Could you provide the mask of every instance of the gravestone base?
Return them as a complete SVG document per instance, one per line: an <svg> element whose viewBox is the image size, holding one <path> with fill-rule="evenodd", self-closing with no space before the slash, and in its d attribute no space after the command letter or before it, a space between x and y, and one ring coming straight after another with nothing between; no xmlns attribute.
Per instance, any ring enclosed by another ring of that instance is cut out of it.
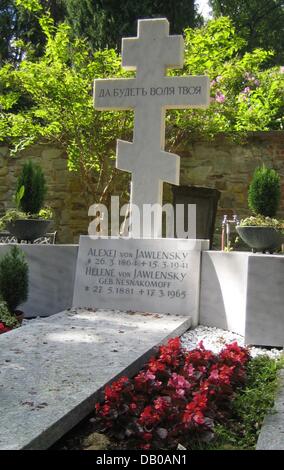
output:
<svg viewBox="0 0 284 470"><path fill-rule="evenodd" d="M190 327L190 317L132 312L79 310L62 312L48 318L31 321L26 325L0 336L0 401L1 405L0 424L0 450L41 449L48 448L89 414L94 411L95 402L101 399L103 388L121 375L134 376L154 352L156 346L165 342L171 337L179 336Z"/></svg>

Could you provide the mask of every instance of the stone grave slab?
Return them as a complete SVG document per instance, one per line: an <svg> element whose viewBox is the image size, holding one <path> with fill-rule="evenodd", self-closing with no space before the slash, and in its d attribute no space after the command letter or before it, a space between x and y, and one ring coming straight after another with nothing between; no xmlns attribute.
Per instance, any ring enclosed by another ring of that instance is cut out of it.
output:
<svg viewBox="0 0 284 470"><path fill-rule="evenodd" d="M0 336L0 450L45 449L49 447L87 415L94 410L94 404L102 395L102 390L105 385L122 375L134 375L151 355L155 346L164 342L171 337L179 336L190 327L190 319L179 316L155 314L130 313L115 311L96 311L81 310L77 311L65 311L48 318L32 321L22 327Z"/></svg>
<svg viewBox="0 0 284 470"><path fill-rule="evenodd" d="M150 239L94 238L87 236L81 236L79 248L75 281L73 303L73 307L115 308L122 310L132 310L145 312L167 313L191 316L194 326L198 323L200 267L201 248L208 248L208 242L204 240L170 239Z"/></svg>

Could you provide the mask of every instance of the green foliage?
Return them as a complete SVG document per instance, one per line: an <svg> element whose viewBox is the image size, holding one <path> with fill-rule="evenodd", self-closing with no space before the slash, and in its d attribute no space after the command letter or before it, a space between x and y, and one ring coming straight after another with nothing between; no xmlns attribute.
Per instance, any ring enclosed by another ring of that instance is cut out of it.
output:
<svg viewBox="0 0 284 470"><path fill-rule="evenodd" d="M274 227L272 228L283 230L284 228L284 221L280 221L277 219L265 216L259 215L255 216L251 216L241 220L240 226L253 226L270 227Z"/></svg>
<svg viewBox="0 0 284 470"><path fill-rule="evenodd" d="M121 113L99 112L94 110L92 96L92 84L94 78L109 77L125 77L130 75L121 70L119 57L113 49L97 52L91 57L84 41L80 40L70 41L70 29L65 23L55 28L50 17L42 17L41 24L47 38L45 57L37 61L23 61L17 70L7 65L0 70L0 85L4 90L0 103L2 107L2 118L0 122L0 140L9 140L12 144L15 153L42 139L57 143L66 149L68 156L68 168L79 173L82 179L86 198L90 198L88 202L103 200L107 195L108 188L112 185L116 171L114 167L115 143L118 136L124 137L129 131L132 121L131 113Z"/></svg>
<svg viewBox="0 0 284 470"><path fill-rule="evenodd" d="M0 141L8 141L14 154L43 139L58 144L65 149L68 157L68 168L80 174L86 202L107 202L119 172L114 167L115 148L117 138L131 140L133 112L103 112L94 110L92 96L93 78L132 77L133 73L122 71L121 58L113 49L99 51L92 54L85 40L72 38L70 27L63 23L56 27L50 16L43 15L40 22L46 38L45 54L39 59L26 59L16 68L6 64L0 71ZM244 40L238 36L229 19L222 17L199 29L185 29L185 65L183 69L170 71L169 75L207 74L211 80L211 103L208 109L173 110L167 113L167 140L169 150L174 149L181 140L205 137L211 138L222 131L237 137L248 131L283 129L284 92L284 75L277 68L263 69L272 53L259 49L241 56Z"/></svg>
<svg viewBox="0 0 284 470"><path fill-rule="evenodd" d="M34 219L51 220L53 217L53 212L51 208L47 207L46 207L42 209L37 213L26 213L21 211L17 209L10 209L6 211L4 215L0 218L0 230L6 230L9 223L18 220Z"/></svg>
<svg viewBox="0 0 284 470"><path fill-rule="evenodd" d="M198 443L194 446L195 449L210 450L251 450L255 449L258 437L264 417L272 407L274 402L275 396L278 386L278 373L280 369L284 367L284 357L275 360L263 355L255 358L248 362L247 371L247 379L245 387L238 390L232 404L232 418L227 423L216 425L214 440L208 444Z"/></svg>
<svg viewBox="0 0 284 470"><path fill-rule="evenodd" d="M31 214L36 214L39 212L43 205L46 192L46 184L44 175L42 170L40 166L30 160L24 164L20 175L17 182L17 190L16 194L18 194L24 186L24 191L19 201L19 207L23 212Z"/></svg>
<svg viewBox="0 0 284 470"><path fill-rule="evenodd" d="M45 220L51 220L53 217L53 212L51 208L49 207L45 207L40 210L38 214L39 218Z"/></svg>
<svg viewBox="0 0 284 470"><path fill-rule="evenodd" d="M237 449L254 449L256 444L257 440L263 420L266 414L273 405L278 384L278 372L284 365L284 359L274 360L266 356L262 356L256 358L249 363L248 368L248 378L246 386L243 390L238 393L233 403L233 410L236 417L233 423L230 423L227 429L221 426L216 430L220 441L224 444L219 447L225 449L228 444Z"/></svg>
<svg viewBox="0 0 284 470"><path fill-rule="evenodd" d="M201 109L190 109L183 111L172 111L168 113L168 128L171 132L170 138L171 148L175 148L180 140L197 137L213 137L219 133L226 133L235 139L242 140L248 131L263 131L283 129L284 93L284 75L278 67L264 69L267 61L273 53L267 50L257 49L250 53L240 54L245 44L244 39L238 36L232 22L226 17L221 17L216 20L209 21L202 29L185 29L185 66L182 72L183 75L208 75L211 81L210 93L211 97L210 107L205 110ZM174 71L173 74L180 75L180 71Z"/></svg>
<svg viewBox="0 0 284 470"><path fill-rule="evenodd" d="M23 184L22 186L20 186L16 193L14 197L14 201L18 209L20 208L20 204L21 200L24 196L25 188Z"/></svg>
<svg viewBox="0 0 284 470"><path fill-rule="evenodd" d="M37 15L44 11L49 11L56 24L64 18L65 9L62 0L1 0L0 5L0 67L7 61L14 64L18 64L22 61L24 56L28 55L30 58L39 56L43 54L46 40L45 36L38 22Z"/></svg>
<svg viewBox="0 0 284 470"><path fill-rule="evenodd" d="M27 215L23 212L22 212L17 209L11 209L7 211L6 212L0 219L0 230L6 230L7 227L6 227L9 222L12 222L19 219L26 219L27 217Z"/></svg>
<svg viewBox="0 0 284 470"><path fill-rule="evenodd" d="M250 209L256 214L269 217L274 217L278 209L280 201L280 177L275 170L267 168L263 165L255 170L252 180L249 187L248 196L248 204Z"/></svg>
<svg viewBox="0 0 284 470"><path fill-rule="evenodd" d="M0 323L3 323L6 327L10 328L14 328L20 325L14 314L10 313L6 302L2 300L0 300Z"/></svg>
<svg viewBox="0 0 284 470"><path fill-rule="evenodd" d="M23 252L16 245L11 247L9 252L4 255L0 260L0 297L7 303L8 309L12 312L14 312L17 306L27 300L28 294L28 266Z"/></svg>
<svg viewBox="0 0 284 470"><path fill-rule="evenodd" d="M273 62L283 66L284 60L284 5L283 0L216 0L210 0L209 2L213 10L214 17L225 16L229 16L240 35L247 41L246 50L251 51L256 48L262 47L272 49L276 51L275 55L272 59Z"/></svg>
<svg viewBox="0 0 284 470"><path fill-rule="evenodd" d="M148 18L165 17L169 20L172 33L181 34L183 29L186 27L195 25L195 18L196 14L194 6L194 0L102 0L94 2L93 0L64 0L66 8L66 19L72 30L72 34L78 37L86 38L90 46L93 51L106 48L115 48L120 50L122 37L137 36L137 19L142 18Z"/></svg>

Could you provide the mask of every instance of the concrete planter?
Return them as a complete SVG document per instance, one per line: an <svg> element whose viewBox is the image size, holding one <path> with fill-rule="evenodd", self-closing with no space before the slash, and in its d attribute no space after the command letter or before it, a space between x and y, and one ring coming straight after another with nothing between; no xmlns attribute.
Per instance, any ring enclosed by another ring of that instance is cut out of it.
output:
<svg viewBox="0 0 284 470"><path fill-rule="evenodd" d="M11 234L17 238L18 242L24 240L33 243L34 240L38 238L43 237L46 233L49 227L51 222L50 220L34 219L20 219L8 223L7 228Z"/></svg>
<svg viewBox="0 0 284 470"><path fill-rule="evenodd" d="M238 233L244 242L251 248L254 253L259 251L264 253L267 252L272 253L279 249L283 240L283 236L281 232L272 227L248 226L237 226L236 229Z"/></svg>

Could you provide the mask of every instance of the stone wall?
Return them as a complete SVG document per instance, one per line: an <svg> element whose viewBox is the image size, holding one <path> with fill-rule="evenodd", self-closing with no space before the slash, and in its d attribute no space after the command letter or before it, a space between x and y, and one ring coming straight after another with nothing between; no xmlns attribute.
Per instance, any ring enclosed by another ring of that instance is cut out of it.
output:
<svg viewBox="0 0 284 470"><path fill-rule="evenodd" d="M238 144L228 141L224 136L220 136L211 142L202 141L191 143L183 143L176 148L176 153L182 157L181 166L181 184L215 188L221 191L216 227L220 227L223 214L231 215L235 212L240 218L250 213L247 207L247 189L255 168L263 163L271 166L278 171L281 176L282 188L282 197L281 206L278 216L284 218L284 132L279 130L274 132L251 133L245 144ZM1 214L12 205L12 197L15 191L16 179L25 160L30 158L41 164L47 179L48 187L47 203L55 210L55 227L58 231L58 243L77 243L80 232L86 235L89 221L87 204L83 200L80 180L77 175L68 171L66 157L63 150L42 144L36 145L14 157L10 157L8 148L0 145L0 208ZM171 191L169 185L165 185L165 197L167 201L171 200Z"/></svg>
<svg viewBox="0 0 284 470"><path fill-rule="evenodd" d="M0 146L0 210L1 216L9 208L14 207L13 200L13 196L15 192L17 178L21 170L23 164L28 158L40 164L46 177L48 189L46 200L46 205L50 206L54 211L55 216L53 226L50 230L58 230L57 241L60 243L77 243L79 233L86 234L89 220L87 214L88 210L83 200L79 176L68 171L67 166L67 159L63 150L54 146L39 144L33 146L14 157L9 156L9 149L5 146Z"/></svg>
<svg viewBox="0 0 284 470"><path fill-rule="evenodd" d="M284 218L284 131L273 132L251 133L246 144L238 144L228 141L224 136L220 136L212 142L199 142L180 146L176 151L182 158L181 173L181 185L193 185L218 189L221 193L218 212L219 216L226 214L231 215L235 213L241 217L249 214L250 212L247 206L247 199L248 187L254 171L256 167L264 163L278 171L281 177L282 193L281 207L278 216Z"/></svg>
<svg viewBox="0 0 284 470"><path fill-rule="evenodd" d="M281 178L281 203L277 217L284 219L284 131L279 131L271 132L251 133L248 137L246 143L238 144L229 140L224 136L219 136L212 142L202 141L180 145L175 152L182 157L180 184L199 186L218 189L221 193L215 227L215 234L213 248L220 249L221 243L221 225L224 214L231 216L236 213L239 219L251 215L247 202L249 184L253 175L255 168L263 163L277 170ZM233 243L237 235L232 226L233 232L231 238L232 246L238 249L247 250L247 247L239 238L237 244Z"/></svg>

